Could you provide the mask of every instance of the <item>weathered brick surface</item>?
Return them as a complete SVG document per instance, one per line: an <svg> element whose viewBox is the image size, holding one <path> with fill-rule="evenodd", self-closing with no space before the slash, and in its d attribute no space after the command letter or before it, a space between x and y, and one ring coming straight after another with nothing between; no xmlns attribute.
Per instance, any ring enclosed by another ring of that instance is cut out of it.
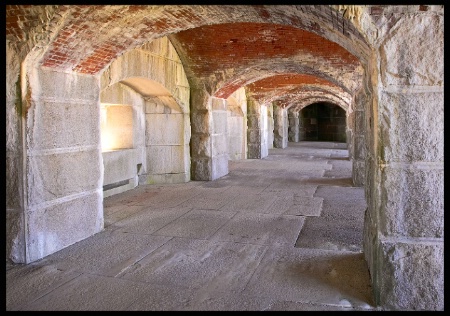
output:
<svg viewBox="0 0 450 316"><path fill-rule="evenodd" d="M334 84L324 79L309 75L301 74L283 74L269 77L256 81L248 85L248 91L250 95L261 103L269 102L282 97L290 93L289 99L292 99L292 94L301 92L299 91L299 87L303 87L309 85L317 86L326 88L331 87L338 89ZM288 104L282 103L281 107ZM304 95L300 96L304 98Z"/></svg>
<svg viewBox="0 0 450 316"><path fill-rule="evenodd" d="M339 78L345 79L344 73L353 73L360 60L347 50L356 46L354 41L362 42L363 38L352 24L347 22L338 11L328 6L198 6L122 5L118 6L102 5L77 5L43 6L11 5L7 7L6 33L9 38L21 41L25 40L27 32L34 30L38 36L54 32L54 38L45 46L46 52L41 60L42 66L88 74L96 74L124 52L162 35L177 33L171 37L186 46L188 57L182 58L189 75L211 81L226 83L215 96L225 98L240 87L258 78L248 72L242 77L242 71L256 60L279 59L284 66L280 68L275 61L271 67L274 73L286 71L285 59L300 55L308 55L311 63L323 58L324 67L320 69L311 68L310 74L323 77L340 71ZM333 42L336 37L334 31L341 32L348 38L339 44ZM43 25L43 16L49 21ZM259 64L258 72L263 70Z"/></svg>
<svg viewBox="0 0 450 316"><path fill-rule="evenodd" d="M230 23L225 24L205 26L180 32L172 36L174 44L181 53L181 58L188 69L187 72L201 81L208 81L212 79L223 83L214 94L218 97L226 98L239 86L261 78L259 85L275 88L273 85L282 79L285 85L289 79L279 73L299 72L293 70L299 65L291 65L288 59L309 69L301 73L310 73L303 78L292 75L292 84L298 84L300 80L305 83L324 83L328 85L333 84L351 90L347 76L357 80L360 73L358 58L353 55L334 42L329 41L311 32L284 25L272 25L265 23ZM265 70L269 74L262 74ZM282 68L279 63L283 64Z"/></svg>
<svg viewBox="0 0 450 316"><path fill-rule="evenodd" d="M238 21L282 23L305 29L310 29L320 35L329 36L328 30L336 29L349 37L349 44L352 38L363 41L362 37L353 25L346 23L341 15L328 6L289 6L290 10L283 6L189 6L177 5L169 6L147 5L69 5L51 6L9 5L6 9L6 35L13 35L16 39L23 40L26 32L42 23L42 13L36 14L41 9L47 10L52 7L56 8L55 25L59 30L43 61L44 65L57 68L70 68L79 72L90 73L95 73L102 69L114 58L127 49L140 44L158 35L162 35L210 23L214 21L222 23ZM317 23L317 19L324 23ZM329 28L324 26L329 23ZM304 15L304 19L298 17Z"/></svg>

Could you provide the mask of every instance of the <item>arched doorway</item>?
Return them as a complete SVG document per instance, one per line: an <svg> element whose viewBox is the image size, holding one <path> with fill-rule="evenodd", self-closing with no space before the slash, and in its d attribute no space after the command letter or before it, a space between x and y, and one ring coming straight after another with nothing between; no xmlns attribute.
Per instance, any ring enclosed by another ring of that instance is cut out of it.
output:
<svg viewBox="0 0 450 316"><path fill-rule="evenodd" d="M314 103L305 107L299 111L299 141L322 141L345 142L347 141L346 136L346 112L339 106L325 102L318 103Z"/></svg>

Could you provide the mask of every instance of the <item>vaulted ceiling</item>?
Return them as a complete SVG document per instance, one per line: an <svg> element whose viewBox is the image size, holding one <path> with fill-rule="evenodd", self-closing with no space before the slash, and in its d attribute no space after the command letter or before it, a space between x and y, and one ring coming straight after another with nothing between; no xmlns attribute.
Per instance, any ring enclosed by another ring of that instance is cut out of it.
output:
<svg viewBox="0 0 450 316"><path fill-rule="evenodd" d="M363 68L368 50L364 38L348 20L335 8L325 5L272 5L268 6L234 5L78 5L47 6L9 5L7 11L7 37L26 40L25 34L36 34L45 50L40 60L41 66L88 74L99 74L118 56L151 40L163 36L168 36L183 62L190 85L208 90L211 95L221 98L227 98L240 87L246 87L247 93L262 103L276 101L282 106L289 107L306 98L317 95L349 103L354 92L361 86Z"/></svg>

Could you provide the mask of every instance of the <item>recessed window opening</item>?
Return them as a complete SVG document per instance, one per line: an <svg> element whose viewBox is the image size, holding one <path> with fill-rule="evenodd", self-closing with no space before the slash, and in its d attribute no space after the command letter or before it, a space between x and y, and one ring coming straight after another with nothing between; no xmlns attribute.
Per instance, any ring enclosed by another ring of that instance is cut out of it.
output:
<svg viewBox="0 0 450 316"><path fill-rule="evenodd" d="M131 105L115 104L101 103L101 136L102 152L133 148L133 110Z"/></svg>

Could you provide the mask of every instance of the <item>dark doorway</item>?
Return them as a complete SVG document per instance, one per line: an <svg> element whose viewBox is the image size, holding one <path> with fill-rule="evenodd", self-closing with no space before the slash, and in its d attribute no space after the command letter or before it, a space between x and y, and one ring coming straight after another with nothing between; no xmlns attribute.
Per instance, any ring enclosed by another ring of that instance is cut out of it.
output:
<svg viewBox="0 0 450 316"><path fill-rule="evenodd" d="M340 107L331 103L322 102L309 105L300 111L299 118L300 124L299 129L299 141L325 141L346 142L346 112Z"/></svg>

